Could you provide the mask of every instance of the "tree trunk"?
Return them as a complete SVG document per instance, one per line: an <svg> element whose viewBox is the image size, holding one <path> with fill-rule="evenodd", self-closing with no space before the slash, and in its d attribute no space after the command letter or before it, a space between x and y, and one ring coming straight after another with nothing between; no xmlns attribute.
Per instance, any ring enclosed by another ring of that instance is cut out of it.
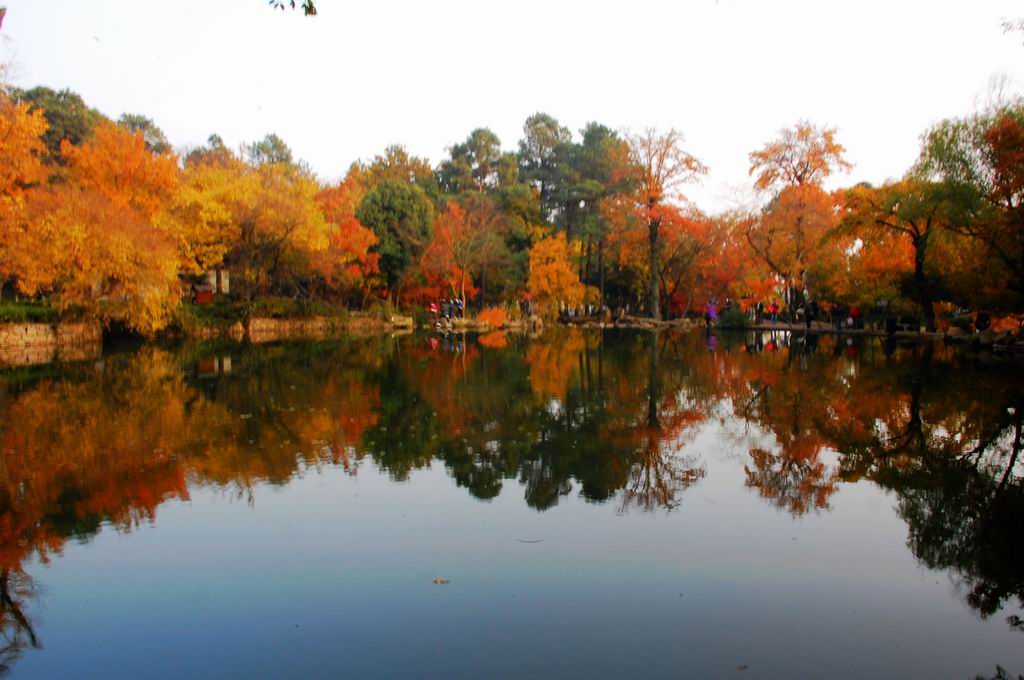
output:
<svg viewBox="0 0 1024 680"><path fill-rule="evenodd" d="M465 291L465 281L466 277L464 269L460 279L460 284L459 297L462 304L463 316L465 315L466 304Z"/></svg>
<svg viewBox="0 0 1024 680"><path fill-rule="evenodd" d="M583 279L584 287L589 286L591 273L591 253L592 241L590 237L588 237L587 242L585 258L585 275Z"/></svg>
<svg viewBox="0 0 1024 680"><path fill-rule="evenodd" d="M660 395L660 385L658 365L658 341L659 331L649 333L649 360L648 385L647 424L654 432L660 429L658 414L658 399Z"/></svg>
<svg viewBox="0 0 1024 680"><path fill-rule="evenodd" d="M660 307L658 264L659 266L659 240L660 218L652 218L648 220L649 260L649 305L650 317L655 320L661 320Z"/></svg>
<svg viewBox="0 0 1024 680"><path fill-rule="evenodd" d="M936 328L934 309L932 305L931 294L924 271L924 262L926 250L927 234L925 236L914 238L913 242L915 257L914 284L915 289L914 293L921 308L925 321L927 332L934 332Z"/></svg>
<svg viewBox="0 0 1024 680"><path fill-rule="evenodd" d="M600 306L603 308L605 304L605 284L604 253L604 238L603 240L599 241L598 252L599 284L600 294Z"/></svg>

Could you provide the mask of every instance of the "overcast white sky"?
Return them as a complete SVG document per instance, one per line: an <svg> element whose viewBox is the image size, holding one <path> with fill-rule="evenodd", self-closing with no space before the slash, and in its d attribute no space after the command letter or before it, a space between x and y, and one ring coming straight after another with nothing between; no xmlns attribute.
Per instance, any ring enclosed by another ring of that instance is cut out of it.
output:
<svg viewBox="0 0 1024 680"><path fill-rule="evenodd" d="M199 145L214 131L233 147L275 131L325 179L340 178L353 160L370 157L397 142L435 164L475 127L489 127L514 151L527 115L544 110L575 131L592 119L614 128L675 127L686 135L689 150L711 167L710 175L687 193L704 210L722 210L749 191L747 154L799 119L837 127L855 170L839 182L878 181L901 175L915 158L920 133L938 119L969 113L997 74L1007 75L1021 92L1024 34L1005 35L998 24L1002 18L1024 16L1020 0L931 1L724 0L599 2L550 0L478 1L318 0L319 16L307 19L300 11L272 11L264 0L10 0L2 31L18 85L74 89L104 114L143 113L156 121L175 146Z"/></svg>

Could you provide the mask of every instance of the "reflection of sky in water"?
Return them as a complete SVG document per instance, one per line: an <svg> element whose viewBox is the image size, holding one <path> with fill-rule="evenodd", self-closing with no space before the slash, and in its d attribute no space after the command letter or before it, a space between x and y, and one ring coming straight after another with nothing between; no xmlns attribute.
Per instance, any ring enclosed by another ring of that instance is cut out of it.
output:
<svg viewBox="0 0 1024 680"><path fill-rule="evenodd" d="M650 677L675 677L681 668L696 677L728 676L742 663L762 677L859 677L964 677L995 659L1019 663L1019 641L998 619L981 624L967 612L945 575L922 569L905 547L906 533L885 493L870 484L843 487L829 513L795 518L768 508L744 488L742 470L732 461L713 460L706 481L692 488L676 512L615 514L614 506L586 503L573 495L550 512L538 513L525 506L512 487L484 505L453 487L440 466L413 473L408 484L396 484L367 468L354 479L331 469L298 478L285 487L259 487L252 506L204 489L189 503L171 503L162 508L157 525L121 535L106 528L91 544L74 546L50 567L32 569L46 585L46 606L39 618L47 648L18 662L26 677L62 677L69 667L98 670L96 677L255 677L259 676L426 677L504 677L561 676L632 677L639 664ZM713 426L692 444L699 449L716 446ZM431 584L437 575L451 580L445 587Z"/></svg>
<svg viewBox="0 0 1024 680"><path fill-rule="evenodd" d="M703 333L665 343L653 366L647 336L608 336L606 344L554 335L533 343L439 359L419 337L381 349L234 349L230 375L190 377L189 361L162 356L139 372L124 357L108 359L101 375L123 375L107 415L117 413L126 442L100 422L41 437L41 463L70 433L107 433L94 445L139 458L109 478L130 506L157 488L155 520L83 532L45 565L29 553L23 564L41 592L26 604L44 649L26 651L14 665L14 677L733 677L741 665L751 677L963 677L1024 668L1021 633L1010 630L1005 617L1019 611L1015 597L984 621L966 601L971 586L957 569L925 567L921 551L940 564L945 557L930 542L938 506L969 536L976 498L991 498L1013 444L1004 431L982 463L977 492L960 490L937 459L901 451L891 459L864 457L860 442L891 442L920 409L930 445L978 439L995 412L983 404L1015 394L1012 367L991 372L942 354L923 371L906 369L921 357L899 356L891 365L869 345L854 358L826 343L796 363L786 345L766 354L723 342L709 355ZM642 475L678 474L681 481L665 506L623 503ZM165 465L185 465L188 492L169 492L146 481ZM46 385L30 383L4 395L10 418ZM100 489L71 500L68 479L54 478L70 508L100 507ZM968 404L961 386L983 378L992 382L983 399ZM191 440L167 438L174 428L191 430ZM992 574L983 552L970 567ZM1018 495L1020 463L1007 481ZM94 377L70 374L90 392ZM43 483L33 478L23 488L43 494ZM150 455L158 438L170 453Z"/></svg>

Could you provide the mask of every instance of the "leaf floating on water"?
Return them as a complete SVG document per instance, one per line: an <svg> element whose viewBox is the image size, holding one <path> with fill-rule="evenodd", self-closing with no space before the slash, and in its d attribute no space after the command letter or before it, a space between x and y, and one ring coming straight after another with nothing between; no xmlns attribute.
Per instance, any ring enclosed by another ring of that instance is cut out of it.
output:
<svg viewBox="0 0 1024 680"><path fill-rule="evenodd" d="M240 418L243 419L251 419L253 416L253 414L249 413L251 414L241 414Z"/></svg>
<svg viewBox="0 0 1024 680"><path fill-rule="evenodd" d="M543 539L518 539L517 537L516 541L522 543L529 543L527 544L538 543L543 542Z"/></svg>
<svg viewBox="0 0 1024 680"><path fill-rule="evenodd" d="M433 579L433 583L436 585L445 585L451 582L447 579L442 577L437 577Z"/></svg>
<svg viewBox="0 0 1024 680"><path fill-rule="evenodd" d="M737 672L742 672L748 669L749 668L749 664L743 664L739 666L736 668Z"/></svg>

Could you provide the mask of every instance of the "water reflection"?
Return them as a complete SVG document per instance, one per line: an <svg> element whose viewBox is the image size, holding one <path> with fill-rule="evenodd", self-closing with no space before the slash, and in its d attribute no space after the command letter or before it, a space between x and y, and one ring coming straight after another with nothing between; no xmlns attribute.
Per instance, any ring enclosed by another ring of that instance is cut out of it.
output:
<svg viewBox="0 0 1024 680"><path fill-rule="evenodd" d="M592 333L564 331L533 338L496 334L443 341L419 336L263 347L201 346L172 350L147 347L47 374L0 381L0 622L3 633L0 670L38 642L26 609L36 590L24 566L29 559L50 560L69 539L87 541L106 524L124 532L155 520L159 506L168 499L189 499L190 489L207 485L251 503L257 483L286 484L296 475L329 464L356 476L367 461L402 482L416 469L441 462L457 485L483 501L517 488L531 508L545 511L573 492L592 502L613 502L621 512L680 509L688 489L708 475L708 455L695 441L708 428L719 428L731 456L742 457L746 485L767 503L793 515L827 512L841 485L868 481L891 491L908 530L908 546L924 565L956 574L969 606L986 618L1024 595L1021 540L1024 508L1020 458L1024 401L1020 372L1010 363L987 368L942 346L901 347L832 337L726 336Z"/></svg>

